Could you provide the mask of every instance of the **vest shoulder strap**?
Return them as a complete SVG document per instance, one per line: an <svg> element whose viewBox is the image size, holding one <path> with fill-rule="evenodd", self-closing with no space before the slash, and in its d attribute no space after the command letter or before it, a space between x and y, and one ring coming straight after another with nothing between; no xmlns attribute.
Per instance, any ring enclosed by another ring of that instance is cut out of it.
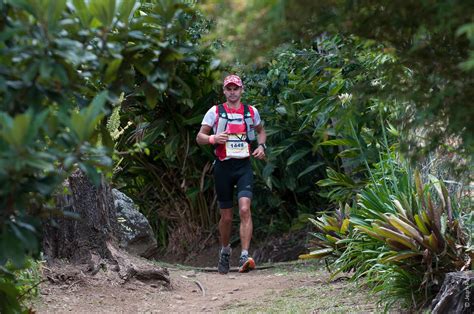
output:
<svg viewBox="0 0 474 314"><path fill-rule="evenodd" d="M221 105L218 105L218 118L221 118L228 119L227 112L225 109L224 105L223 104L219 104Z"/></svg>
<svg viewBox="0 0 474 314"><path fill-rule="evenodd" d="M253 118L249 109L249 106L244 104L244 119L246 126L246 131L247 135L246 139L248 143L255 141L256 139L254 127L254 122Z"/></svg>
<svg viewBox="0 0 474 314"><path fill-rule="evenodd" d="M243 105L244 107L244 119L247 118L251 118L251 114L249 108L249 106L245 104Z"/></svg>
<svg viewBox="0 0 474 314"><path fill-rule="evenodd" d="M218 116L217 117L217 127L216 134L220 134L220 133L224 132L227 126L228 120L228 116L223 104L219 104L221 105L218 105L217 112Z"/></svg>
<svg viewBox="0 0 474 314"><path fill-rule="evenodd" d="M255 141L256 140L254 128L254 122L248 105L244 104L244 119L246 127L247 138L247 142ZM228 121L228 115L223 104L219 104L217 112L218 113L217 122L217 129L216 134L224 132L226 128Z"/></svg>

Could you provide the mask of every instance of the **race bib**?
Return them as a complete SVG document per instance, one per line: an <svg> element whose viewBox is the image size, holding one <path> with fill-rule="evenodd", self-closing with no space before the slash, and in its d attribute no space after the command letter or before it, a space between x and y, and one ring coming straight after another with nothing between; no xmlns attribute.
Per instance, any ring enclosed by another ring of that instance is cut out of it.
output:
<svg viewBox="0 0 474 314"><path fill-rule="evenodd" d="M249 149L249 145L246 141L246 135L247 134L244 133L240 134L229 134L229 138L226 142L226 153L227 157L232 158L240 158L240 159L249 157L250 155Z"/></svg>

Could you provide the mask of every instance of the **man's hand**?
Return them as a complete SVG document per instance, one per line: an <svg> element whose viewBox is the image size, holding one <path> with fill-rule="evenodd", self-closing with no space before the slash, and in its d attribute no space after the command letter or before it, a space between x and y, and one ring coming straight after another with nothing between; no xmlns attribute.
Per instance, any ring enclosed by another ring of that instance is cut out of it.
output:
<svg viewBox="0 0 474 314"><path fill-rule="evenodd" d="M215 144L225 144L228 139L229 135L228 136L227 132L224 132L214 136L215 140Z"/></svg>
<svg viewBox="0 0 474 314"><path fill-rule="evenodd" d="M265 151L263 147L259 145L254 151L253 150L252 156L258 159L263 160L265 157Z"/></svg>

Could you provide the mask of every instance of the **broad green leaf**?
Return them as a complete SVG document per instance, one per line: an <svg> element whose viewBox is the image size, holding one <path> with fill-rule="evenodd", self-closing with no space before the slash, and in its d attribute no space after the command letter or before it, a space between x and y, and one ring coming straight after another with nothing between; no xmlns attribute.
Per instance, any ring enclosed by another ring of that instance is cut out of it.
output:
<svg viewBox="0 0 474 314"><path fill-rule="evenodd" d="M285 180L283 181L288 189L291 191L294 191L296 189L297 185L296 180L294 176L288 175L290 176L285 177Z"/></svg>
<svg viewBox="0 0 474 314"><path fill-rule="evenodd" d="M357 142L351 139L336 139L332 140L328 140L320 143L320 145L325 146L357 146Z"/></svg>
<svg viewBox="0 0 474 314"><path fill-rule="evenodd" d="M27 158L24 159L25 164L29 166L38 170L48 172L50 171L54 171L55 168L53 163L49 161L44 160L37 156L32 155Z"/></svg>
<svg viewBox="0 0 474 314"><path fill-rule="evenodd" d="M21 4L22 8L23 7L32 13L43 25L47 26L49 32L53 33L56 29L61 15L66 7L66 0L37 0L35 1L28 1L28 6L23 5L24 1L14 1Z"/></svg>
<svg viewBox="0 0 474 314"><path fill-rule="evenodd" d="M456 36L461 36L465 34L468 38L474 39L474 23L467 23L469 24L465 24L458 28L456 32Z"/></svg>
<svg viewBox="0 0 474 314"><path fill-rule="evenodd" d="M25 251L23 247L19 242L19 240L14 234L12 229L10 225L8 226L3 226L4 230L0 237L0 260L4 259L5 257L12 262L13 265L17 268L23 268L26 256L25 255Z"/></svg>
<svg viewBox="0 0 474 314"><path fill-rule="evenodd" d="M202 117L200 116L195 116L193 117L192 117L188 119L183 120L183 124L188 125L194 125L198 124L202 121Z"/></svg>
<svg viewBox="0 0 474 314"><path fill-rule="evenodd" d="M30 252L35 252L37 249L37 242L36 235L28 229L26 228L22 228L14 223L13 222L10 226L16 238L21 242L20 246L22 246L26 250Z"/></svg>
<svg viewBox="0 0 474 314"><path fill-rule="evenodd" d="M145 86L145 90L144 90L146 98L146 104L147 104L149 109L153 109L157 105L159 93L159 91L151 85L150 84L146 84Z"/></svg>
<svg viewBox="0 0 474 314"><path fill-rule="evenodd" d="M421 256L421 254L417 252L408 251L406 252L398 252L398 253L383 259L382 258L382 263L403 261L402 260L417 256Z"/></svg>
<svg viewBox="0 0 474 314"><path fill-rule="evenodd" d="M43 127L47 118L49 113L49 109L47 109L35 114L31 113L34 117L32 123L29 125L25 140L26 144L31 144L35 140L38 135L39 129Z"/></svg>
<svg viewBox="0 0 474 314"><path fill-rule="evenodd" d="M121 58L117 58L119 59L114 59L108 63L108 64L104 77L104 82L106 83L110 83L116 79L118 70L119 70L121 64L123 59Z"/></svg>
<svg viewBox="0 0 474 314"><path fill-rule="evenodd" d="M7 2L13 6L20 8L21 8L34 15L35 15L35 11L31 1L27 0L10 0ZM4 2L5 1L2 1L2 5Z"/></svg>
<svg viewBox="0 0 474 314"><path fill-rule="evenodd" d="M329 88L328 95L333 96L337 95L342 88L344 84L344 82L332 82Z"/></svg>
<svg viewBox="0 0 474 314"><path fill-rule="evenodd" d="M344 219L340 230L341 235L342 234L345 234L347 232L350 222L350 221L348 218Z"/></svg>
<svg viewBox="0 0 474 314"><path fill-rule="evenodd" d="M351 149L346 149L337 154L337 157L342 158L356 158L360 156L360 152L359 148L349 148Z"/></svg>
<svg viewBox="0 0 474 314"><path fill-rule="evenodd" d="M81 162L78 164L80 168L88 177L95 186L99 186L101 181L101 175L94 166L93 166L87 163Z"/></svg>
<svg viewBox="0 0 474 314"><path fill-rule="evenodd" d="M435 188L442 203L443 210L445 208L447 203L445 199L445 195L443 192L442 186L442 182L431 174L427 175Z"/></svg>
<svg viewBox="0 0 474 314"><path fill-rule="evenodd" d="M420 218L418 214L415 214L414 217L416 224L419 229L422 233L423 235L428 236L430 233L427 228L423 222Z"/></svg>
<svg viewBox="0 0 474 314"><path fill-rule="evenodd" d="M276 167L274 164L269 162L270 163L267 163L262 172L262 177L265 179L269 178L273 172Z"/></svg>
<svg viewBox="0 0 474 314"><path fill-rule="evenodd" d="M108 28L112 26L113 19L116 13L116 0L95 0L90 2L89 9L92 15L99 21L101 26Z"/></svg>
<svg viewBox="0 0 474 314"><path fill-rule="evenodd" d="M330 179L323 179L318 181L315 183L319 186L324 187L328 186L337 185L337 183Z"/></svg>
<svg viewBox="0 0 474 314"><path fill-rule="evenodd" d="M391 213L388 218L390 224L403 233L409 237L410 237L416 240L421 244L423 241L422 235L415 228L408 224L403 221Z"/></svg>
<svg viewBox="0 0 474 314"><path fill-rule="evenodd" d="M165 153L166 157L172 161L176 159L177 155L178 147L180 140L180 139L179 135L175 135L168 139L168 143L165 146Z"/></svg>
<svg viewBox="0 0 474 314"><path fill-rule="evenodd" d="M90 105L84 108L79 112L73 112L71 115L70 122L68 126L71 130L77 137L78 141L81 142L89 140L92 135L96 129L97 125L103 116L103 111L105 103L108 93L105 91L97 95L93 100Z"/></svg>
<svg viewBox="0 0 474 314"><path fill-rule="evenodd" d="M290 156L287 161L286 165L289 166L301 159L309 153L312 151L309 149L304 149L306 150L301 150L297 151Z"/></svg>
<svg viewBox="0 0 474 314"><path fill-rule="evenodd" d="M355 226L354 228L382 242L384 242L384 238L380 235L374 230L369 227L363 226L359 224L357 224L357 221L354 221ZM353 218L349 219L352 220L353 220Z"/></svg>
<svg viewBox="0 0 474 314"><path fill-rule="evenodd" d="M303 254L298 256L299 259L306 259L321 258L326 256L332 253L335 250L332 248L326 248L324 249L323 249L312 251L308 254Z"/></svg>
<svg viewBox="0 0 474 314"><path fill-rule="evenodd" d="M320 162L318 163L317 163L308 167L300 173L298 174L297 179L299 179L305 175L313 171L319 167L325 164L326 163Z"/></svg>
<svg viewBox="0 0 474 314"><path fill-rule="evenodd" d="M90 13L89 9L86 4L84 0L73 0L73 4L75 9L75 12L79 18L80 22L81 22L82 26L87 28L89 27L93 17Z"/></svg>
<svg viewBox="0 0 474 314"><path fill-rule="evenodd" d="M15 285L11 282L7 281L0 281L0 295L6 296L0 301L0 313L22 313L23 309L18 300L19 296L19 290L17 290Z"/></svg>
<svg viewBox="0 0 474 314"><path fill-rule="evenodd" d="M140 1L134 0L122 0L119 9L119 19L126 24L128 24L132 18L134 13L140 6Z"/></svg>
<svg viewBox="0 0 474 314"><path fill-rule="evenodd" d="M83 142L86 138L85 130L86 126L86 123L84 118L81 114L77 112L73 112L70 118L70 122L68 126L75 135L77 138L78 142Z"/></svg>
<svg viewBox="0 0 474 314"><path fill-rule="evenodd" d="M26 144L27 136L29 128L31 124L32 118L32 112L25 113L16 115L13 119L13 123L12 127L9 131L8 138L10 143L16 147L20 147Z"/></svg>
<svg viewBox="0 0 474 314"><path fill-rule="evenodd" d="M51 76L52 71L53 69L51 65L48 61L49 60L41 60L39 68L39 73L41 78L45 80L48 80Z"/></svg>
<svg viewBox="0 0 474 314"><path fill-rule="evenodd" d="M416 251L418 250L413 240L402 234L394 231L385 227L373 226L375 232L381 236L388 238L401 244L408 248L412 249L412 250Z"/></svg>
<svg viewBox="0 0 474 314"><path fill-rule="evenodd" d="M329 242L334 244L340 239L335 238L335 237L328 234L325 235L325 236L328 240Z"/></svg>
<svg viewBox="0 0 474 314"><path fill-rule="evenodd" d="M336 226L326 225L323 228L323 230L327 232L331 231L338 232L340 231L340 228Z"/></svg>
<svg viewBox="0 0 474 314"><path fill-rule="evenodd" d="M50 30L54 30L57 28L59 19L61 18L61 14L62 14L66 7L66 0L45 0L47 3L47 9L48 11L46 17L46 22L48 23L48 27Z"/></svg>

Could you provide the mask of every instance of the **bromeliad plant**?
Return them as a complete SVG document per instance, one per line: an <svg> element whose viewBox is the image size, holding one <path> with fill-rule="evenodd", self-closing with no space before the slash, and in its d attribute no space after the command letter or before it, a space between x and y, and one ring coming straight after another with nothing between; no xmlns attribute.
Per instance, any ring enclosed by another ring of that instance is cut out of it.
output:
<svg viewBox="0 0 474 314"><path fill-rule="evenodd" d="M374 260L363 263L356 271L356 277L366 275L374 290L381 292L386 302L394 302L402 296L406 299L408 305L415 307L423 307L439 289L445 273L469 269L473 256L469 249L470 239L462 222L463 209L457 207L450 197L446 186L434 177L430 177L430 183L424 185L419 172L415 172L414 180L410 180L409 172L400 178L397 186L391 184L369 187L359 195L358 207L351 219L355 234L370 243L377 244L381 249ZM340 270L349 270L349 259L342 258L339 262ZM406 287L405 289L392 289L391 286ZM352 248L352 250L364 250L364 248ZM390 272L392 276L382 275ZM434 188L436 195L431 193ZM399 187L394 191L393 187ZM349 257L351 252L345 255ZM383 268L385 272L379 272Z"/></svg>
<svg viewBox="0 0 474 314"><path fill-rule="evenodd" d="M316 232L309 233L315 238L310 241L310 246L316 248L308 254L304 254L299 256L300 259L322 258L330 255L333 256L338 257L345 251L346 246L343 240L346 239L349 234L349 229L350 221L349 216L350 208L347 204L343 209L336 209L334 217L325 213L315 219L309 218L310 222L316 227Z"/></svg>
<svg viewBox="0 0 474 314"><path fill-rule="evenodd" d="M301 258L320 258L331 254L339 258L335 262L337 273L343 271L355 271L354 279L365 278L375 293L379 292L382 300L388 307L395 302L404 301L407 307L418 308L425 306L439 289L445 273L466 270L473 264L472 242L467 233L468 228L463 223L466 210L457 206L450 197L447 187L439 180L431 176L429 183L423 184L420 173L416 171L413 176L409 171L402 172L397 171L398 176L385 176L375 180L357 195L357 205L351 209L350 223L341 224L341 213L336 213L335 217L324 215L312 221L316 228L316 250Z"/></svg>

